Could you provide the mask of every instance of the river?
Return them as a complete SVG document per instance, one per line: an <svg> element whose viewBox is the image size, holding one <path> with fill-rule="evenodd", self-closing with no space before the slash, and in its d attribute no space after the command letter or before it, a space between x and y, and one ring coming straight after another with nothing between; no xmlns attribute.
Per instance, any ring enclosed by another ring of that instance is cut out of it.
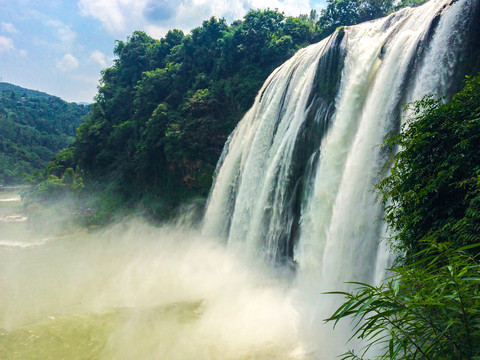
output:
<svg viewBox="0 0 480 360"><path fill-rule="evenodd" d="M158 228L133 219L98 232L76 231L69 229L69 234L55 234L41 233L22 212L22 204L16 193L1 193L0 198L0 359L259 359L307 359L306 351L299 339L298 321L293 288L284 276L262 263L238 255L244 250L226 247L199 236L197 231L168 227Z"/></svg>

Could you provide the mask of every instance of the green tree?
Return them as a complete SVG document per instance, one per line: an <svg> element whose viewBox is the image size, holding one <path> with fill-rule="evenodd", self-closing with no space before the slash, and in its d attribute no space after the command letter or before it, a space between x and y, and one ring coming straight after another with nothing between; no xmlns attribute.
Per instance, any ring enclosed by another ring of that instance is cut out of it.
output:
<svg viewBox="0 0 480 360"><path fill-rule="evenodd" d="M367 284L356 283L360 288L352 293L338 292L332 293L346 296L346 300L328 320L336 323L341 319L353 316L355 328L353 336L364 340L368 343L362 353L356 354L352 351L343 355L341 359L362 359L372 347L381 353L375 359L426 359L437 360L458 359L471 360L480 358L480 268L477 260L467 253L472 247L457 249L449 244L425 243L426 249L416 256L423 259L419 262L391 269L393 273L380 287L374 287Z"/></svg>
<svg viewBox="0 0 480 360"><path fill-rule="evenodd" d="M0 181L8 184L29 183L37 179L33 172L44 170L55 155L74 140L75 130L82 122L82 118L89 113L89 106L85 106L66 102L57 97L5 83L0 83Z"/></svg>
<svg viewBox="0 0 480 360"><path fill-rule="evenodd" d="M386 143L393 150L397 148L401 150L394 156L390 175L384 178L379 185L386 211L385 219L395 235L393 240L400 250L406 252L407 257L421 250L421 240L433 239L438 242L451 241L457 248L480 241L479 228L471 225L480 219L480 210L477 198L480 169L480 75L467 80L464 89L456 95L447 103L428 97L410 106L411 116L404 126L400 134L389 139Z"/></svg>
<svg viewBox="0 0 480 360"><path fill-rule="evenodd" d="M342 26L354 25L362 22L379 18L388 14L393 10L393 0L327 0L327 7L322 10L320 17L318 21L318 25L322 32L323 37L332 33L337 27Z"/></svg>
<svg viewBox="0 0 480 360"><path fill-rule="evenodd" d="M270 73L302 47L326 37L329 33L317 25L326 15L319 16L315 11L298 17L288 17L276 10L250 10L243 18L228 25L225 20L212 17L187 34L177 30L171 30L160 40L153 39L143 32L136 31L124 41L117 41L114 49L115 59L113 66L103 71L97 95L90 115L77 130L77 138L68 150L72 155L67 162L58 157L50 167L52 174L60 177L67 168L84 170L83 180L86 189L99 198L96 203L102 204L102 197L112 198L116 193L122 201L109 202L127 207L139 203L162 212L154 214L157 218L165 216L167 209L174 209L180 202L200 196L206 197L210 188L213 170L228 136L245 113L253 104L255 96ZM335 24L343 25L356 23L363 19L381 15L385 10L375 12L377 2L387 4L387 0L370 0L355 4L359 16L352 18L335 18ZM160 201L166 206L154 207L147 203ZM104 209L114 209L112 205Z"/></svg>

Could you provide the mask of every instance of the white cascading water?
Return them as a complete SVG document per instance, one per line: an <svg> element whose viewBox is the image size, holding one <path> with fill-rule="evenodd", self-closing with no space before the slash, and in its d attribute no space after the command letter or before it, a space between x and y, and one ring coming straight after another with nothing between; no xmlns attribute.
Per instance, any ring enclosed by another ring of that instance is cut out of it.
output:
<svg viewBox="0 0 480 360"><path fill-rule="evenodd" d="M471 13L476 5L473 0L445 1L432 1L415 9L407 8L379 20L341 29L331 37L300 51L271 75L260 92L253 106L230 137L218 168L205 217L204 233L224 238L228 243L246 242L250 252L259 253L269 259L293 258L297 266L296 282L303 334L310 351L322 359L334 359L350 335L323 325L321 321L331 315L339 303L339 299L322 293L326 291L344 290L346 281L380 282L390 258L381 240L386 234L381 219L381 206L375 200L374 184L378 182L386 154L380 145L391 132L398 131L402 117L402 108L408 102L420 99L426 94L447 95L454 80L456 67L464 55L464 37L468 30ZM304 146L303 138L312 125L307 123L312 112L310 100L321 87L329 87L333 110L325 121L324 105L315 115L312 123L323 121L321 128L327 130L318 139L303 167L303 173L295 173L297 147ZM338 88L332 87L317 69L331 51L345 56L335 60L342 65ZM292 212L291 202L300 202L296 215ZM292 190L300 184L302 189L301 194Z"/></svg>

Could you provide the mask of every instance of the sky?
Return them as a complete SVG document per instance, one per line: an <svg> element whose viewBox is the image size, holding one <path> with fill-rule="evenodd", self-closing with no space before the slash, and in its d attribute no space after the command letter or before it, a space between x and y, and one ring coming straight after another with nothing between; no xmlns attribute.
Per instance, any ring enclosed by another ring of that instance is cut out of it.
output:
<svg viewBox="0 0 480 360"><path fill-rule="evenodd" d="M288 15L308 14L311 9L321 10L325 0L115 0L0 0L0 81L51 94L70 102L93 102L101 74L101 70L111 66L113 61L113 50L116 40L126 41L128 36L137 30L142 30L152 37L159 39L170 29L180 29L187 33L210 17L225 18L229 24L234 20L240 19L251 9L277 9Z"/></svg>

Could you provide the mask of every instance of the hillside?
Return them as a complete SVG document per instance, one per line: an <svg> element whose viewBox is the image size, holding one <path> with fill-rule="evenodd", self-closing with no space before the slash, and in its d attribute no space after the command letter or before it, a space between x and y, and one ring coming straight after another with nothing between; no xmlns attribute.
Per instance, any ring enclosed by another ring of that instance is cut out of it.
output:
<svg viewBox="0 0 480 360"><path fill-rule="evenodd" d="M20 94L23 96L34 97L38 98L47 99L53 97L53 96L46 93L35 90L28 89L15 85L9 83L1 82L0 83L0 91L1 93L8 92L15 92Z"/></svg>
<svg viewBox="0 0 480 360"><path fill-rule="evenodd" d="M73 103L68 103L57 97L40 92L23 88L7 83L0 83L0 184L16 184L30 181L41 172L59 151L67 146L74 140L76 129L81 124L81 118L89 113L89 106L80 105Z"/></svg>
<svg viewBox="0 0 480 360"><path fill-rule="evenodd" d="M269 74L301 48L327 37L340 25L351 25L383 16L396 9L391 0L374 1L363 0L342 2L328 1L327 7L318 15L314 10L308 15L289 17L275 10L252 10L239 20L229 25L225 20L212 17L188 34L176 29L171 30L160 40L154 39L141 31L136 31L125 41L117 41L114 51L116 58L112 67L103 70L98 93L90 115L78 129L77 138L68 150L61 153L50 167L50 178L46 177L46 181L60 182L66 169L76 170L74 175L83 179L85 186L84 193L91 197L88 207L96 209L98 222L105 221L113 212L134 208L159 220L170 216L179 204L196 199L205 199L210 189L215 168L227 138L241 118L252 105L256 95ZM404 1L397 6L403 6L416 2Z"/></svg>

